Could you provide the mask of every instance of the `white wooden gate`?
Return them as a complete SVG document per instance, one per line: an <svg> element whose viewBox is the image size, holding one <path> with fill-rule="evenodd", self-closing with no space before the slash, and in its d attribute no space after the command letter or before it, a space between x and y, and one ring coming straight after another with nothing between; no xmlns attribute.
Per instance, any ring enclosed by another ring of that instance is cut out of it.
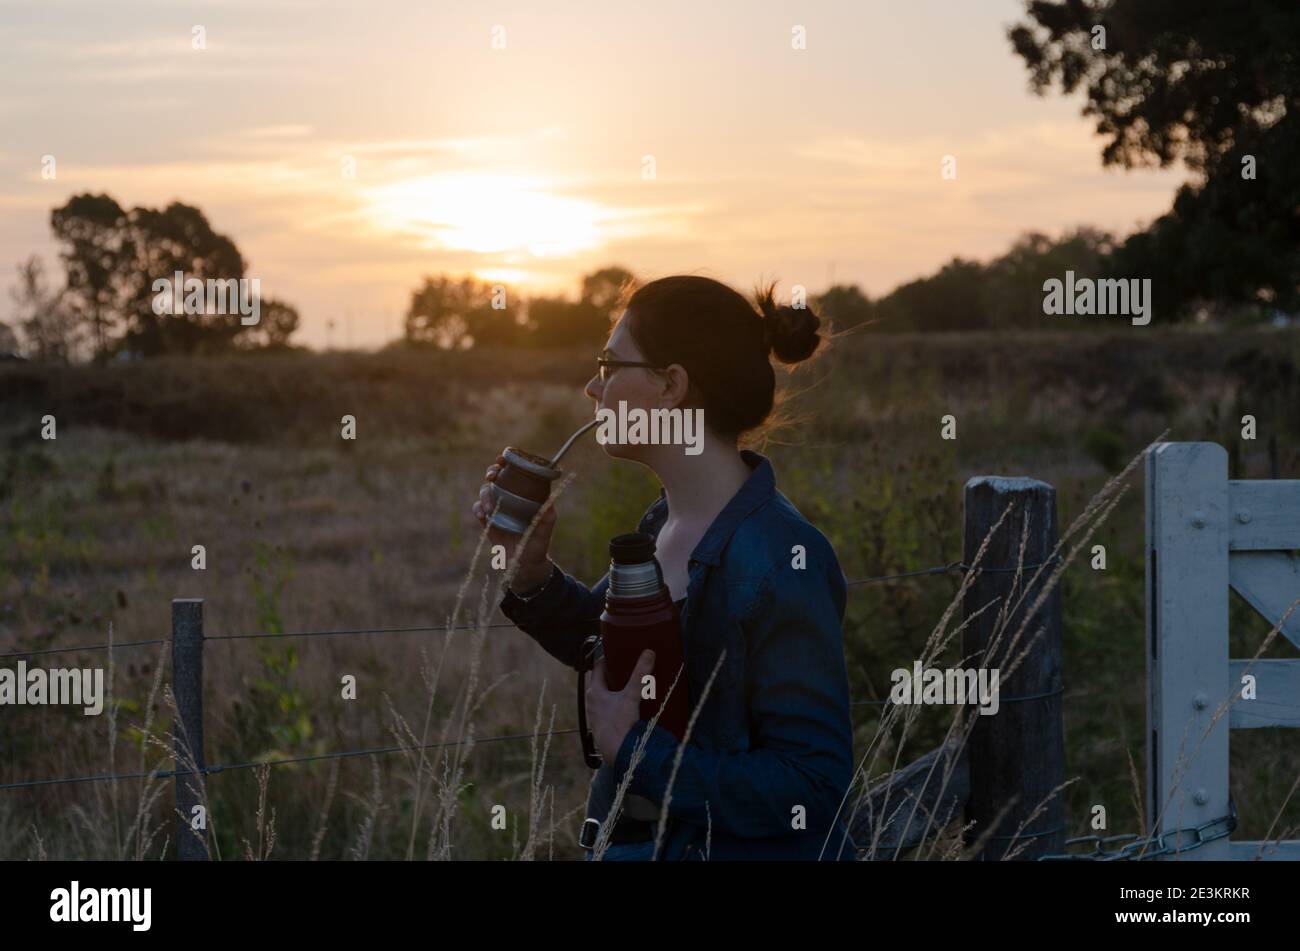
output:
<svg viewBox="0 0 1300 951"><path fill-rule="evenodd" d="M1146 552L1148 672L1146 810L1151 833L1169 836L1163 844L1185 850L1198 842L1197 828L1229 814L1229 739L1231 729L1300 726L1300 660L1237 660L1228 658L1229 587L1235 590L1274 626L1300 596L1300 481L1229 481L1226 449L1215 443L1156 443L1146 454ZM1222 838L1167 858L1206 859L1300 859L1300 839L1263 843ZM1292 611L1280 632L1300 647L1300 605ZM1242 699L1243 676L1255 677L1256 699Z"/></svg>

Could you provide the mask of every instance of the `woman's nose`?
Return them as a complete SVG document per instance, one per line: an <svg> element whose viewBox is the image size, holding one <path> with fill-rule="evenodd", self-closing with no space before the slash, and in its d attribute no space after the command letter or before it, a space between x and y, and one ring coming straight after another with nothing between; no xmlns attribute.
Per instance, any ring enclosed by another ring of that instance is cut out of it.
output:
<svg viewBox="0 0 1300 951"><path fill-rule="evenodd" d="M598 375L591 378L586 385L584 392L590 398L599 403L603 391L603 387L599 379Z"/></svg>

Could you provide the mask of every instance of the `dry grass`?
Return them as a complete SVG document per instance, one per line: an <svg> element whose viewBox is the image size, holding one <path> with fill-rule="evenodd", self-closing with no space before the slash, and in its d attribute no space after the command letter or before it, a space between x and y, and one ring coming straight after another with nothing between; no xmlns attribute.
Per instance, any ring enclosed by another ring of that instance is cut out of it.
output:
<svg viewBox="0 0 1300 951"><path fill-rule="evenodd" d="M23 411L1 426L0 503L6 552L0 559L0 651L165 638L171 598L204 598L207 635L427 627L429 632L214 641L205 646L207 763L241 763L399 745L403 754L274 766L263 785L249 770L196 778L216 857L578 859L574 836L590 780L571 730L573 677L526 636L503 626L491 610L504 579L490 568L469 508L485 465L506 442L538 449L555 446L590 409L580 392L590 354L512 356L465 354L454 367L441 357L391 354L116 368L101 378L88 370L0 373L0 394ZM1056 571L1045 581L1065 593L1067 764L1078 781L1059 791L1072 818L1105 801L1118 829L1141 821L1141 797L1122 802L1139 779L1132 759L1142 740L1141 501L1111 490L1113 472L1082 448L1088 430L1104 426L1130 454L1168 426L1173 438L1229 441L1237 388L1221 367L1231 354L1258 342L1150 335L1004 341L977 336L856 338L815 366L794 409L805 424L768 445L784 492L831 538L851 578L948 563L960 539L960 484L975 473L1031 474L1057 486L1062 513L1104 532L1114 572ZM58 655L68 666L112 665L111 696L103 719L26 713L7 719L0 781L171 768L172 742L165 648L117 648L111 652ZM171 779L149 779L0 791L0 857L158 858L172 847ZM878 697L882 673L916 657L952 666L961 593L932 578L854 590L845 632L855 697ZM639 472L610 464L590 444L573 450L554 547L557 560L578 577L598 578L606 539L631 527L658 490ZM971 726L912 708L907 714L854 709L861 782L874 779ZM1233 739L1267 773L1234 780L1234 792L1259 836L1294 824L1296 757L1263 735ZM940 829L919 857L960 857L967 853L956 828ZM50 411L60 419L57 443L40 443L26 421ZM959 416L958 443L936 448L937 419L946 411ZM358 444L337 438L341 413L358 415ZM1250 637L1233 642L1275 657L1286 645ZM1259 450L1242 456L1243 478L1264 478ZM1283 477L1300 477L1300 459L1283 440ZM1135 382L1158 373L1170 408ZM358 700L341 700L340 679L357 677ZM207 569L190 568L194 544L206 546ZM1005 631L1022 653L1036 632ZM492 806L505 806L508 829L491 827ZM532 736L531 742L484 742L500 735Z"/></svg>

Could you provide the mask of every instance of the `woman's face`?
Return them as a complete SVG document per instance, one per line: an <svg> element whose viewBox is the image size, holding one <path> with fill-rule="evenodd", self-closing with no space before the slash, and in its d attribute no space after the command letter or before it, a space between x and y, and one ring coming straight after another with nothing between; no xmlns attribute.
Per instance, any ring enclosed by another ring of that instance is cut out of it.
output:
<svg viewBox="0 0 1300 951"><path fill-rule="evenodd" d="M607 367L599 370L586 385L584 392L596 402L596 410L607 409L617 415L620 402L625 402L627 411L639 408L646 410L675 406L671 384L662 374L650 369L639 367ZM602 356L607 359L616 361L647 362L628 332L624 314L619 320L609 338ZM603 444L604 451L612 457L639 459L655 446L645 445L620 444L610 441Z"/></svg>

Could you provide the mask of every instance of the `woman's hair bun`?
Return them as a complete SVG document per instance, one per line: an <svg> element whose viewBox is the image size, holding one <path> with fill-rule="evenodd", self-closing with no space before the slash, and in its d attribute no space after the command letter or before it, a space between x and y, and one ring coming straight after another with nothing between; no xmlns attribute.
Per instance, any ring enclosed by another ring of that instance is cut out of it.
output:
<svg viewBox="0 0 1300 951"><path fill-rule="evenodd" d="M807 359L815 353L821 341L819 330L822 322L810 307L797 308L787 305L778 305L774 299L774 284L758 291L756 300L763 319L765 340L770 350L783 364L795 364Z"/></svg>

